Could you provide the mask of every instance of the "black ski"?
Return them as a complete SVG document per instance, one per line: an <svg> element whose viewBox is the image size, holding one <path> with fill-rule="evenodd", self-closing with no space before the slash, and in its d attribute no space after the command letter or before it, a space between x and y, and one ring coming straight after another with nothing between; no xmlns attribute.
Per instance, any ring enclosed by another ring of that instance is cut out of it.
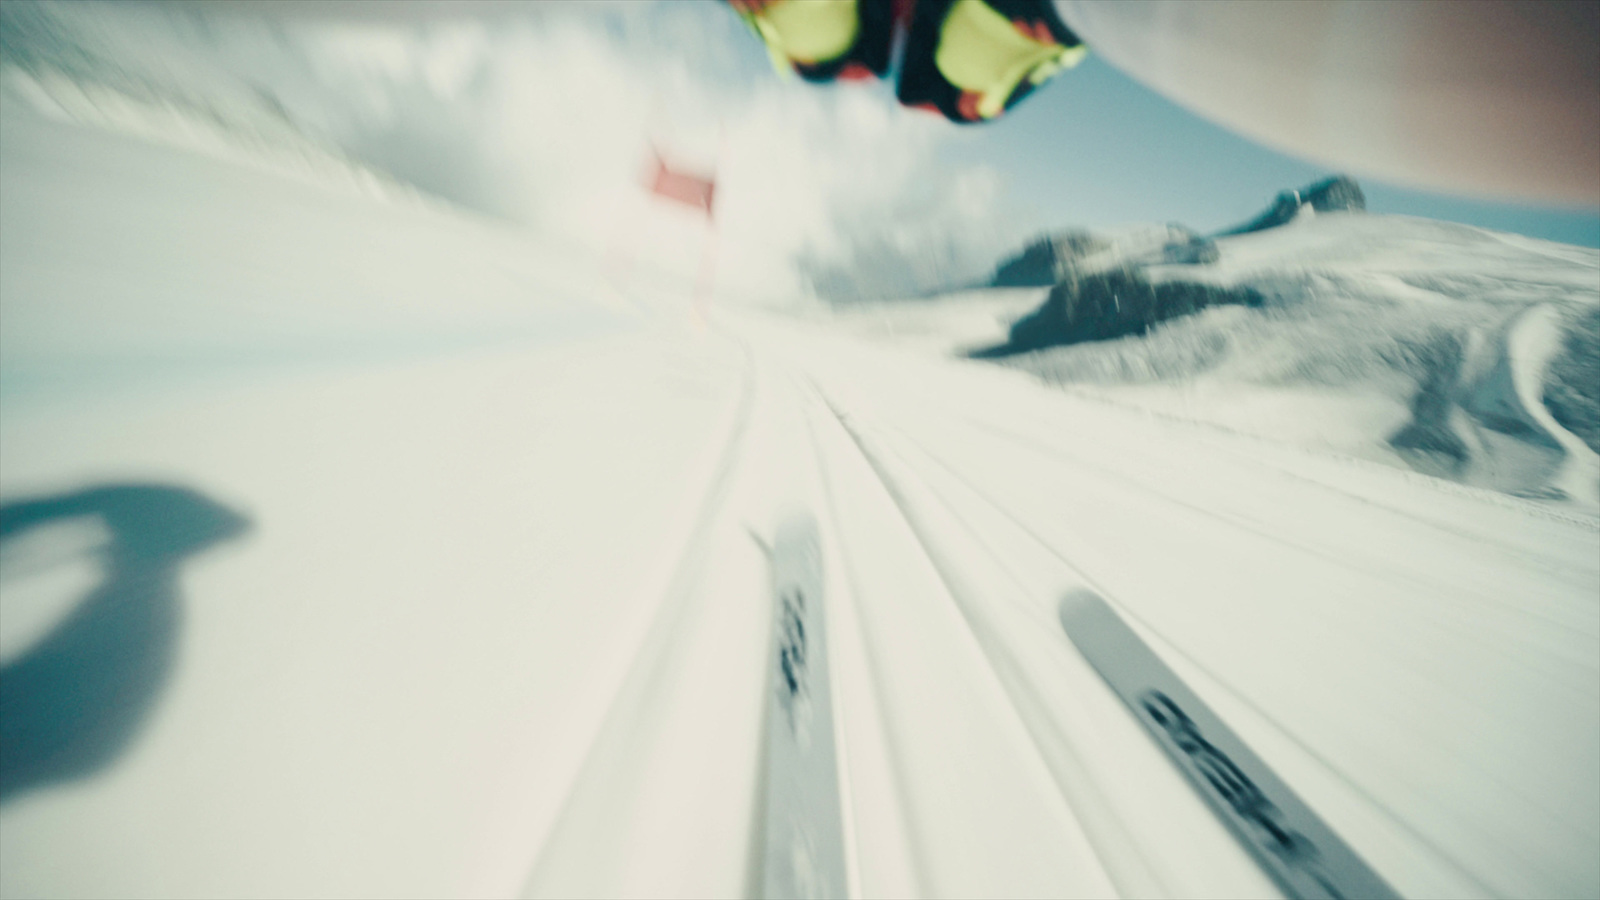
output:
<svg viewBox="0 0 1600 900"><path fill-rule="evenodd" d="M1398 898L1398 894L1374 872L1177 677L1099 595L1084 589L1070 593L1061 601L1060 618L1069 637L1107 683L1127 705L1218 816L1290 898Z"/></svg>

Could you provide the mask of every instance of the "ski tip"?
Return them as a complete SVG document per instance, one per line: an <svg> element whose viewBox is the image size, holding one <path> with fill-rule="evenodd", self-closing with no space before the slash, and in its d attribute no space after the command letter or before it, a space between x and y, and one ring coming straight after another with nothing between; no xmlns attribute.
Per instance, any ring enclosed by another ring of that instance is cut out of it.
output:
<svg viewBox="0 0 1600 900"><path fill-rule="evenodd" d="M1106 601L1099 594L1085 587L1078 587L1066 591L1059 600L1058 611L1059 619L1065 631L1071 636L1083 633L1086 628L1091 628L1108 615L1115 615Z"/></svg>

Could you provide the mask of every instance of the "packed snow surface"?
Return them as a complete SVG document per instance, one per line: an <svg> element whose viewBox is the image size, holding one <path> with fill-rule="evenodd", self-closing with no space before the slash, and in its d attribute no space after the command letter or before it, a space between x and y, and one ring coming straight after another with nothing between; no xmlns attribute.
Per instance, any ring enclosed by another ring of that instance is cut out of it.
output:
<svg viewBox="0 0 1600 900"><path fill-rule="evenodd" d="M764 548L797 508L819 522L848 887L855 896L1275 896L1275 889L1061 632L1056 605L1067 591L1092 588L1378 873L1408 897L1595 896L1600 880L1600 526L1590 512L1208 427L1048 386L1026 373L853 333L839 323L719 309L698 321L686 290L613 280L584 254L432 209L395 205L170 147L9 114L0 129L0 504L32 527L4 526L2 684L72 661L80 693L124 692L115 733L85 705L40 709L29 694L8 695L4 714L45 723L56 745L9 744L0 820L0 894L7 896L741 896L759 891L772 598ZM1527 311L1506 337L1513 361L1543 354L1554 320ZM111 664L138 664L140 691L105 678ZM1506 395L1532 404L1514 365ZM138 621L139 642L102 623Z"/></svg>

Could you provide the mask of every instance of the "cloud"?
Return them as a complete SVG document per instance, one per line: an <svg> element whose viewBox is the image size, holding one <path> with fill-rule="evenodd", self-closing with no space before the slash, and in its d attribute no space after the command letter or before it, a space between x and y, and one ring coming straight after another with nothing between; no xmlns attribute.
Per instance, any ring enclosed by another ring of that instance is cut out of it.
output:
<svg viewBox="0 0 1600 900"><path fill-rule="evenodd" d="M384 24L337 32L322 31L313 38L315 65L334 84L353 77L351 98L366 98L341 119L338 138L347 148L397 175L464 205L578 238L619 258L691 276L708 233L694 212L651 199L639 187L652 145L687 167L717 172L716 254L718 289L735 295L785 296L816 289L841 297L840 285L907 294L984 272L1013 232L1003 218L1000 180L992 168L943 165L939 150L959 136L954 125L895 104L886 85L818 87L775 76L759 44L720 3L547 7L544 13L484 21Z"/></svg>
<svg viewBox="0 0 1600 900"><path fill-rule="evenodd" d="M211 66L263 90L303 127L365 162L455 203L606 249L610 256L691 278L709 233L693 211L650 199L640 184L653 145L683 165L717 173L716 272L720 294L772 298L851 285L870 291L910 292L991 266L1007 233L998 176L982 166L949 167L939 153L960 134L954 125L895 104L887 85L819 87L776 77L759 43L722 3L542 3L507 7L471 6L472 15L456 18L447 3L422 16L414 6L358 5L359 21L294 16L292 6L247 6L277 18L217 15L200 6L171 17L173 38L152 44L168 56L182 44L186 79Z"/></svg>

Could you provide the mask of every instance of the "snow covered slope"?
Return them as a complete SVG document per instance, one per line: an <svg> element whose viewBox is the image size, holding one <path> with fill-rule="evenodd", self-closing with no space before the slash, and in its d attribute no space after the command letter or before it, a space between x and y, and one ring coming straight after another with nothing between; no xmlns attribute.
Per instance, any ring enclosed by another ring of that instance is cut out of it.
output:
<svg viewBox="0 0 1600 900"><path fill-rule="evenodd" d="M593 263L575 278L572 248L540 246L468 216L386 202L248 166L9 111L3 120L6 160L0 228L7 264L0 273L6 327L0 331L0 364L10 393L88 379L116 382L180 369L234 371L243 363L336 362L358 357L428 354L468 344L544 335L558 322L582 329L597 317L592 299ZM531 295L526 285L535 277L542 290Z"/></svg>
<svg viewBox="0 0 1600 900"><path fill-rule="evenodd" d="M0 99L11 112L29 110L56 121L76 122L198 152L331 189L416 205L438 205L417 189L365 166L334 149L330 141L314 139L271 92L249 81L222 72L191 45L219 26L189 12L161 22L154 7L26 3L9 3L0 15Z"/></svg>
<svg viewBox="0 0 1600 900"><path fill-rule="evenodd" d="M1302 216L1287 225L1216 239L1217 262L1194 264L1140 263L1133 277L1251 292L1251 307L1221 305L1123 339L1032 349L1000 359L1072 390L1248 434L1409 468L1454 481L1595 510L1600 503L1600 251L1417 218L1337 212ZM1004 342L1003 335L980 343L962 340L975 330L947 333L943 348L957 353ZM924 314L909 307L903 313L881 308L879 333L894 334L900 317L918 321ZM971 305L969 319L1002 301L998 295ZM854 314L845 318L870 326L872 318Z"/></svg>
<svg viewBox="0 0 1600 900"><path fill-rule="evenodd" d="M582 254L435 210L399 207L170 147L9 114L0 123L0 816L0 896L747 896L759 891L767 804L763 749L774 599L764 551L796 509L818 522L847 887L853 896L1276 896L1275 888L1062 633L1055 612L1064 593L1091 587L1381 876L1407 896L1594 896L1600 875L1600 523L1590 514L1228 434L1053 390L1020 372L843 334L836 325L722 310L697 326L685 290L616 291ZM1537 347L1553 320L1528 318L1508 338Z"/></svg>

